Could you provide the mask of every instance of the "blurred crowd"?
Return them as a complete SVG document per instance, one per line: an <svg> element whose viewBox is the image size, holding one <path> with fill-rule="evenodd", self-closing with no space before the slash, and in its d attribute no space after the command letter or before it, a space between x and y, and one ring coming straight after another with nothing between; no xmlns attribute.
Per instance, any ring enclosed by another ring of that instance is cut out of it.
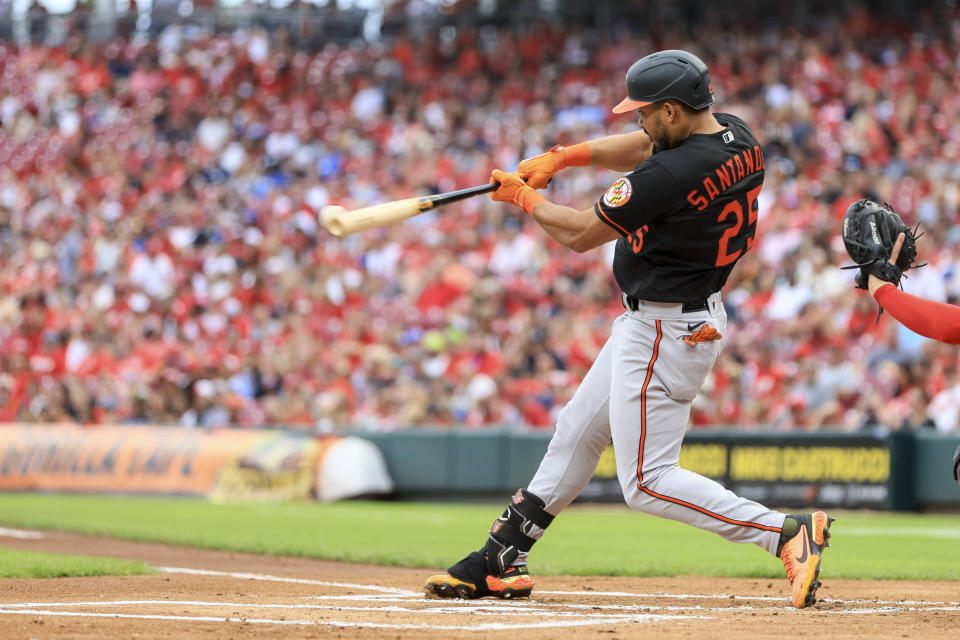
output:
<svg viewBox="0 0 960 640"><path fill-rule="evenodd" d="M603 344L622 305L610 272L611 245L581 256L558 246L518 209L479 196L386 229L336 239L318 225L317 213L329 203L352 207L483 184L493 168L515 169L517 162L552 146L635 129L633 118L610 113L624 91L624 71L640 56L663 47L692 49L710 64L718 111L736 113L751 124L765 148L767 175L760 201L758 244L738 265L722 293L730 318L727 348L694 404L691 426L783 429L958 428L960 396L957 349L919 338L881 315L869 295L855 290L837 229L846 205L864 195L892 203L909 224L921 223L920 258L930 264L910 274L907 291L952 303L960 297L960 14L950 8L911 25L881 20L856 7L807 31L771 26L675 25L650 36L546 25L398 34L379 43L300 50L283 31L254 27L216 35L174 23L155 38L90 43L72 34L61 47L0 45L0 420L383 429L423 425L481 427L491 425L550 428ZM618 177L601 169L579 168L559 173L547 191L552 200L585 209Z"/></svg>

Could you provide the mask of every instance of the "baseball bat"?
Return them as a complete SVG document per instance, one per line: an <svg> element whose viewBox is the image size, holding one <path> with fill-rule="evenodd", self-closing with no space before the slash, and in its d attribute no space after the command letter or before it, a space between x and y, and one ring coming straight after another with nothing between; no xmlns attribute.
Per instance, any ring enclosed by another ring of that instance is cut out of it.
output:
<svg viewBox="0 0 960 640"><path fill-rule="evenodd" d="M320 215L321 223L333 236L340 237L368 229L382 227L411 217L432 209L480 194L492 192L499 187L499 183L489 183L487 184L439 194L416 198L410 198L371 206L351 211L339 206L327 206L322 209Z"/></svg>

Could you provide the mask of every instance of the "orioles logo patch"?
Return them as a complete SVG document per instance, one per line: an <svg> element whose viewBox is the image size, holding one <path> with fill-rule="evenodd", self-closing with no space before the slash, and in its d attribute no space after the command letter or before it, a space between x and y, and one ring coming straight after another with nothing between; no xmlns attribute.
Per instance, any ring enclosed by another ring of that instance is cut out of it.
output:
<svg viewBox="0 0 960 640"><path fill-rule="evenodd" d="M603 202L610 207L618 207L628 202L632 194L632 185L627 178L621 177L608 189L603 198Z"/></svg>

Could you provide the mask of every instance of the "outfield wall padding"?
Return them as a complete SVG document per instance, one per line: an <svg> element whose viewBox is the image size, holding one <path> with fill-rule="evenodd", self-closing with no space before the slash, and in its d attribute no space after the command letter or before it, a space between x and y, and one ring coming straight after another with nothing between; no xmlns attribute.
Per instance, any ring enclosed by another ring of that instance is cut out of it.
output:
<svg viewBox="0 0 960 640"><path fill-rule="evenodd" d="M907 431L879 434L868 432L841 432L785 433L756 431L704 430L687 433L679 465L712 478L741 495L775 507L861 508L906 510L960 507L960 486L951 478L952 456L960 438L927 431ZM381 448L398 495L412 498L503 497L528 484L547 449L551 433L537 431L408 429L394 432L364 434ZM603 454L593 479L581 495L581 501L622 502L622 496L611 446Z"/></svg>
<svg viewBox="0 0 960 640"><path fill-rule="evenodd" d="M328 501L361 495L392 493L393 485L378 447L352 436L327 435L281 430L209 429L151 426L105 426L0 424L0 491L27 491L148 494L200 496L223 502L278 501L316 498Z"/></svg>
<svg viewBox="0 0 960 640"><path fill-rule="evenodd" d="M327 435L278 430L192 429L173 427L0 424L0 491L98 492L204 496L221 501L289 500L314 497L324 500L392 493L400 497L448 499L507 496L529 483L546 451L552 433L548 431L407 429L384 433L350 432ZM808 507L916 510L960 508L960 486L951 478L952 456L960 440L960 434L949 436L926 430L877 435L866 432L779 433L751 431L706 430L687 433L679 464L717 481L740 494L774 507ZM607 449L581 499L602 502L622 502L612 447Z"/></svg>

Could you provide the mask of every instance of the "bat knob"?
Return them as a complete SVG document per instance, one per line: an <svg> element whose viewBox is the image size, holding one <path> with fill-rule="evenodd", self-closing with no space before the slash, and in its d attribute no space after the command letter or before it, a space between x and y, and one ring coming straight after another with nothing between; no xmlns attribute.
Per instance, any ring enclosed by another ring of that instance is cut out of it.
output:
<svg viewBox="0 0 960 640"><path fill-rule="evenodd" d="M335 205L329 205L322 208L318 215L320 224L330 233L337 237L342 237L344 230L343 223L340 217L348 212L344 207Z"/></svg>

